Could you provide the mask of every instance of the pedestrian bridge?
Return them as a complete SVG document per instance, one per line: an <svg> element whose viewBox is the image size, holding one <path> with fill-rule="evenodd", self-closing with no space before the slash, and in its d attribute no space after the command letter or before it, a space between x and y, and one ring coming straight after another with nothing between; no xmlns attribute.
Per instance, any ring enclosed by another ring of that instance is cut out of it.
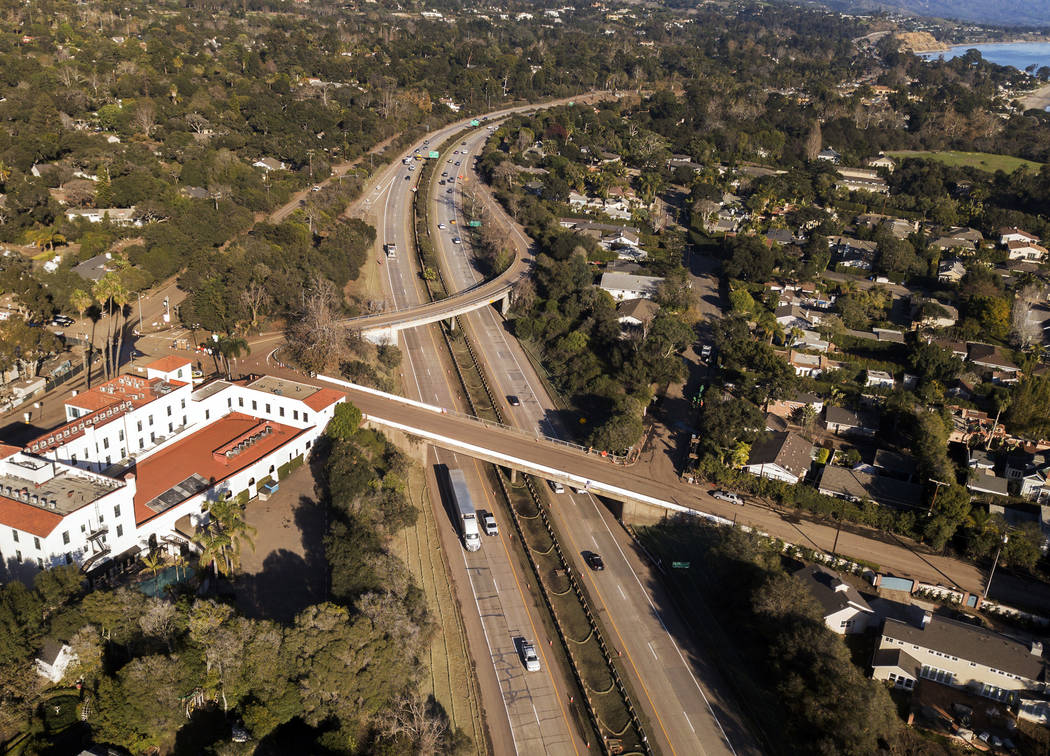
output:
<svg viewBox="0 0 1050 756"><path fill-rule="evenodd" d="M390 312L351 318L343 322L361 333L364 338L375 343L393 343L399 331L446 320L451 320L460 315L483 308L498 302L504 315L509 310L511 293L519 281L528 274L530 261L527 257L519 255L508 269L496 277L460 291L446 298Z"/></svg>
<svg viewBox="0 0 1050 756"><path fill-rule="evenodd" d="M405 432L437 446L516 471L529 474L623 503L625 516L644 513L647 519L666 512L681 512L702 516L723 524L730 524L729 520L701 511L689 501L696 499L696 488L676 481L668 483L654 480L617 459L571 443L484 420L434 405L427 404L334 378L317 376L321 380L340 386L368 423Z"/></svg>

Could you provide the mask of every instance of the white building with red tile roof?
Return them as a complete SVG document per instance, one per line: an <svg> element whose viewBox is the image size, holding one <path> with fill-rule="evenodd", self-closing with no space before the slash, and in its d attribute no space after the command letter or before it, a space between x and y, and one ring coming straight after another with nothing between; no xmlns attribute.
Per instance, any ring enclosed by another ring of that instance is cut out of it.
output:
<svg viewBox="0 0 1050 756"><path fill-rule="evenodd" d="M345 396L340 391L264 376L247 383L217 380L193 390L190 383L176 379L183 372L188 379L191 361L170 356L147 366L147 378L126 374L69 399L66 407L68 422L22 447L0 445L0 559L45 567L74 561L89 569L117 556L151 548L184 546L205 517L208 503L225 493L254 499L264 478L278 479L281 466L307 454Z"/></svg>

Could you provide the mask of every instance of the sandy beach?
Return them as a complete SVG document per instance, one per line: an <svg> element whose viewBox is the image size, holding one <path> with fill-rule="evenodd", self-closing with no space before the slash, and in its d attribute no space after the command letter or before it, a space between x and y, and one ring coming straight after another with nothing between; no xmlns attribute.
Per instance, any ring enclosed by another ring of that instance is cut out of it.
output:
<svg viewBox="0 0 1050 756"><path fill-rule="evenodd" d="M1050 84L1047 84L1021 98L1020 99L1025 109L1035 109L1044 110L1050 106Z"/></svg>

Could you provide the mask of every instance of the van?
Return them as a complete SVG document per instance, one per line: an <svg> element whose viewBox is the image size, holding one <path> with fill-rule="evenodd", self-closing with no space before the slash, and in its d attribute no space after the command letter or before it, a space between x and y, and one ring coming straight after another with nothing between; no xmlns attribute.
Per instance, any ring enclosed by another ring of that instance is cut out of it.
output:
<svg viewBox="0 0 1050 756"><path fill-rule="evenodd" d="M565 491L565 487L560 482L556 481L549 481L549 484L555 494L563 494Z"/></svg>

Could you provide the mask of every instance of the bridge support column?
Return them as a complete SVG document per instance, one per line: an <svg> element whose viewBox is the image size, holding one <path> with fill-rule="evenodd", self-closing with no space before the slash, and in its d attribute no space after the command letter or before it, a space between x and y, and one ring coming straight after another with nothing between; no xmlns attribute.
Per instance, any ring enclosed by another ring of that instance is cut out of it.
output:
<svg viewBox="0 0 1050 756"><path fill-rule="evenodd" d="M510 475L511 483L516 485L518 482L518 470L511 467L510 471Z"/></svg>
<svg viewBox="0 0 1050 756"><path fill-rule="evenodd" d="M454 332L456 328L456 317L451 317L445 321L448 325L450 332Z"/></svg>
<svg viewBox="0 0 1050 756"><path fill-rule="evenodd" d="M504 316L508 315L511 304L511 299L509 293L500 300L500 313Z"/></svg>
<svg viewBox="0 0 1050 756"><path fill-rule="evenodd" d="M641 503L633 501L626 501L621 504L622 508L619 514L621 520L631 524L644 525L655 524L665 519L669 513L668 510L645 503ZM617 514L614 509L613 515Z"/></svg>

